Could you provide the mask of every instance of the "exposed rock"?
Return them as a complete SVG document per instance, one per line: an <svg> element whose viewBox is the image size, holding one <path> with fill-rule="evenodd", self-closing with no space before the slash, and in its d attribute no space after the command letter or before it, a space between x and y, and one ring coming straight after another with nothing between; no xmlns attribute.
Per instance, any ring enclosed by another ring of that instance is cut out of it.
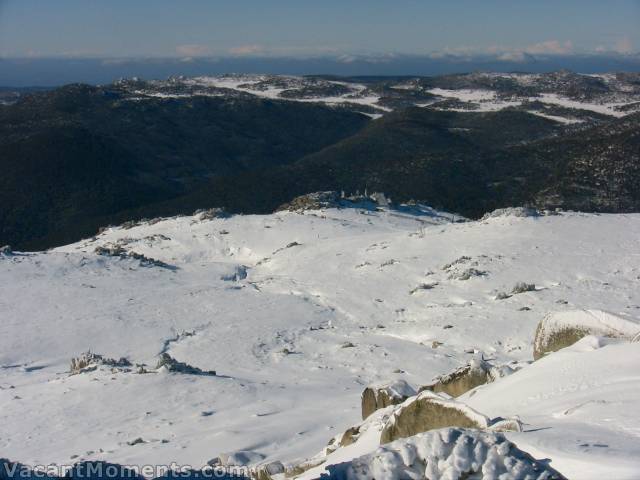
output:
<svg viewBox="0 0 640 480"><path fill-rule="evenodd" d="M317 210L325 208L335 208L339 206L340 200L341 198L339 193L334 191L327 191L323 192L317 192L304 195L295 198L288 203L282 205L275 210L278 211L282 211L286 210L291 211L296 211Z"/></svg>
<svg viewBox="0 0 640 480"><path fill-rule="evenodd" d="M162 353L155 369L164 369L167 371L171 372L195 375L206 375L215 376L217 372L212 370L205 371L197 367L194 367L186 363L177 361L167 353Z"/></svg>
<svg viewBox="0 0 640 480"><path fill-rule="evenodd" d="M285 472L285 477L288 478L296 477L313 468L323 464L326 461L323 459L321 460L311 461L307 461L288 467Z"/></svg>
<svg viewBox="0 0 640 480"><path fill-rule="evenodd" d="M485 429L491 424L490 419L472 409L465 404L448 399L429 391L424 391L418 395L402 404L392 415L383 429L380 438L380 443L385 444L401 438L409 437L430 430L448 427L455 427Z"/></svg>
<svg viewBox="0 0 640 480"><path fill-rule="evenodd" d="M97 255L125 258L131 258L139 261L142 266L156 266L171 269L175 269L175 267L159 260L145 256L145 255L134 252L129 252L121 245L108 244L106 245L96 247L94 251Z"/></svg>
<svg viewBox="0 0 640 480"><path fill-rule="evenodd" d="M550 467L544 461L538 461L514 445L502 433L472 431L458 428L447 428L421 434L382 446L372 453L347 462L343 462L328 466L328 478L333 480L408 479L446 479L450 480L489 479L566 480L564 476Z"/></svg>
<svg viewBox="0 0 640 480"><path fill-rule="evenodd" d="M376 410L392 405L396 405L402 403L408 398L416 394L415 389L409 385L405 380L398 380L393 382L385 384L368 386L363 392L361 399L361 408L363 421Z"/></svg>
<svg viewBox="0 0 640 480"><path fill-rule="evenodd" d="M436 282L432 283L422 283L413 288L409 293L413 295L419 292L419 291L430 290L436 287L439 284Z"/></svg>
<svg viewBox="0 0 640 480"><path fill-rule="evenodd" d="M449 270L453 267L460 264L465 263L472 260L471 257L467 256L462 256L457 259L441 267L443 271Z"/></svg>
<svg viewBox="0 0 640 480"><path fill-rule="evenodd" d="M434 384L422 387L420 391L429 390L437 393L443 392L453 397L457 397L470 390L478 386L493 381L490 373L491 367L488 363L479 359L475 359L467 365L460 368L451 373L440 376Z"/></svg>
<svg viewBox="0 0 640 480"><path fill-rule="evenodd" d="M71 359L70 368L70 374L72 375L96 369L100 365L108 366L114 368L128 370L132 365L130 361L124 357L122 357L118 360L111 358L104 357L104 356L87 351L79 356Z"/></svg>
<svg viewBox="0 0 640 480"><path fill-rule="evenodd" d="M199 216L200 221L212 220L218 218L229 218L231 215L222 208L211 208L209 209L201 209L194 212L194 216Z"/></svg>
<svg viewBox="0 0 640 480"><path fill-rule="evenodd" d="M140 221L136 221L130 220L132 221L127 221L122 224L121 223L121 228L127 230L135 227L141 225L141 223Z"/></svg>
<svg viewBox="0 0 640 480"><path fill-rule="evenodd" d="M495 300L503 300L511 297L515 295L527 292L536 291L536 287L535 284L530 284L523 282L517 282L512 289L510 293L500 292L496 295Z"/></svg>
<svg viewBox="0 0 640 480"><path fill-rule="evenodd" d="M359 426L351 427L344 432L339 442L339 446L344 447L355 443L360 432Z"/></svg>
<svg viewBox="0 0 640 480"><path fill-rule="evenodd" d="M453 272L447 277L452 280L456 280L465 281L470 279L473 277L486 276L487 272L473 268L469 268L459 272Z"/></svg>
<svg viewBox="0 0 640 480"><path fill-rule="evenodd" d="M252 477L258 480L272 480L272 476L281 474L285 472L285 468L281 461L275 461L263 465L259 465L252 474Z"/></svg>
<svg viewBox="0 0 640 480"><path fill-rule="evenodd" d="M635 322L607 312L596 310L575 310L571 311L549 313L539 323L536 330L533 348L534 360L538 360L547 353L554 352L571 345L587 335L592 335L617 338L625 338L631 340L640 333L640 323Z"/></svg>
<svg viewBox="0 0 640 480"><path fill-rule="evenodd" d="M535 284L530 284L523 282L519 282L514 285L510 295L514 295L531 291L535 291L537 289L536 288Z"/></svg>

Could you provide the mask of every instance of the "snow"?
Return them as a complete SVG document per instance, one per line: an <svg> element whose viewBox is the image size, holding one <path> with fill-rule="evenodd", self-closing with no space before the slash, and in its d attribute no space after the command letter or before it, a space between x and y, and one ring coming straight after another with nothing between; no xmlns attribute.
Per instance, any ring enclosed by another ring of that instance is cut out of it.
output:
<svg viewBox="0 0 640 480"><path fill-rule="evenodd" d="M555 115L546 114L542 112L534 110L527 110L528 113L561 123L569 125L583 123L583 120L572 118L568 118Z"/></svg>
<svg viewBox="0 0 640 480"><path fill-rule="evenodd" d="M376 397L381 392L385 392L390 399L399 399L416 395L416 390L404 380L400 379L387 383L381 383L368 386L373 390Z"/></svg>
<svg viewBox="0 0 640 480"><path fill-rule="evenodd" d="M525 102L531 102L536 101L547 104L560 106L565 108L589 111L615 117L623 117L634 112L618 110L618 108L629 104L631 102L583 102L570 99L554 93L543 93L535 97L522 97L506 100L498 98L496 92L489 90L483 90L463 89L451 90L439 88L429 89L428 92L438 96L459 101L468 104L470 108L444 108L448 111L465 112L490 112L499 111L507 108L520 106ZM572 124L581 123L583 120L547 114L543 112L532 110L527 111L532 114L565 124ZM521 81L524 86L528 81L524 75ZM420 106L429 106L433 103L428 103Z"/></svg>
<svg viewBox="0 0 640 480"><path fill-rule="evenodd" d="M280 80L291 82L294 88L303 85L303 77L288 77L282 76L272 77L263 75L245 76L226 76L195 77L184 81L188 84L230 89L265 98L311 103L340 104L347 103L373 107L379 110L388 112L392 110L377 104L380 97L376 95L366 95L367 87L362 84L333 81L325 81L329 85L334 84L348 87L352 92L338 96L321 96L313 98L298 98L282 97L281 93L290 87L279 87L270 85L267 89L251 88L258 84L274 78Z"/></svg>
<svg viewBox="0 0 640 480"><path fill-rule="evenodd" d="M319 452L332 437L361 422L360 395L368 384L404 380L417 387L470 362L479 353L493 364L521 366L517 372L478 389L464 400L473 410L490 417L519 416L525 423L524 432L505 435L537 458L551 458L551 465L569 478L613 478L605 470L630 479L640 468L640 383L637 370L640 343L597 342L597 348L564 349L530 365L535 327L547 313L582 309L606 311L620 317L636 318L640 302L638 254L640 215L593 215L574 213L533 217L502 215L475 222L452 223L450 214L406 207L396 209L349 208L208 219L198 216L170 218L127 228L110 228L94 238L49 251L0 255L0 453L5 457L31 465L87 460L104 460L121 464L175 462L199 467L225 452L255 452L256 458L293 464ZM133 365L146 363L146 374L100 366L96 370L69 376L69 360L87 351L113 358L126 357ZM331 454L354 458L375 451L379 437L378 426L361 432L356 443ZM204 371L216 370L217 376L154 371L161 352ZM174 268L162 268L135 258L94 254L96 246L119 245L125 250L164 262ZM443 266L463 257L462 266L487 272L464 280L451 279ZM496 302L494 296L522 280L539 288ZM378 422L391 412L377 411L366 422ZM416 286L428 283L434 287L411 295Z"/></svg>
<svg viewBox="0 0 640 480"><path fill-rule="evenodd" d="M574 100L572 100L554 93L543 93L536 99L543 103L561 106L567 108L590 111L606 115L617 117L623 117L630 113L628 112L619 111L614 108L626 105L628 102L602 103L597 103L581 102Z"/></svg>
<svg viewBox="0 0 640 480"><path fill-rule="evenodd" d="M491 415L518 415L526 426L523 432L506 433L507 437L524 450L539 458L551 458L553 467L570 478L583 479L613 478L620 479L636 479L640 468L640 426L637 420L640 410L637 400L640 389L640 375L636 369L640 358L640 344L617 341L603 341L594 337L585 337L575 345L550 355L497 382L491 383L463 396L462 400L477 409Z"/></svg>
<svg viewBox="0 0 640 480"><path fill-rule="evenodd" d="M510 107L520 106L523 101L505 100L499 99L494 91L488 90L480 90L464 89L452 90L437 88L428 90L429 93L450 99L454 99L462 102L469 103L471 108L467 109L463 108L445 108L449 111L466 112L472 111L479 112L492 112L501 110Z"/></svg>

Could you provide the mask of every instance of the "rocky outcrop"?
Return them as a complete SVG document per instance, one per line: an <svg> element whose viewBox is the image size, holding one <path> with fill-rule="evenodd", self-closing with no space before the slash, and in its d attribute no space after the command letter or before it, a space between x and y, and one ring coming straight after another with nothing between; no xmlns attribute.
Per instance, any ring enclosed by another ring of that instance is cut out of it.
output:
<svg viewBox="0 0 640 480"><path fill-rule="evenodd" d="M326 191L324 192L317 192L304 195L295 198L289 202L278 207L275 211L296 211L317 210L325 208L337 208L340 203L341 197L339 193L334 191Z"/></svg>
<svg viewBox="0 0 640 480"><path fill-rule="evenodd" d="M296 477L311 469L323 464L325 460L315 460L311 461L307 461L288 467L285 471L285 478L291 478Z"/></svg>
<svg viewBox="0 0 640 480"><path fill-rule="evenodd" d="M169 372L180 373L194 375L206 375L215 376L217 372L212 370L206 371L183 362L180 362L166 353L162 353L156 367L157 370L163 369Z"/></svg>
<svg viewBox="0 0 640 480"><path fill-rule="evenodd" d="M272 480L273 476L285 473L285 468L283 464L279 461L275 461L266 464L260 465L256 467L254 472L252 472L252 477L256 480Z"/></svg>
<svg viewBox="0 0 640 480"><path fill-rule="evenodd" d="M194 212L193 216L198 216L200 221L204 221L216 219L221 218L229 218L231 215L226 211L222 208L211 208L209 209L201 209Z"/></svg>
<svg viewBox="0 0 640 480"><path fill-rule="evenodd" d="M399 380L389 383L369 386L362 392L361 403L362 419L364 420L374 412L379 409L402 403L408 398L416 394L416 390L403 380Z"/></svg>
<svg viewBox="0 0 640 480"><path fill-rule="evenodd" d="M87 351L78 356L71 359L70 366L70 374L72 375L88 371L95 370L98 366L102 365L118 369L129 369L132 365L130 361L123 357L117 360L112 358L104 357L103 355L97 354Z"/></svg>
<svg viewBox="0 0 640 480"><path fill-rule="evenodd" d="M145 255L134 252L127 251L122 245L115 244L108 244L96 247L94 251L97 255L123 258L131 258L139 261L141 266L155 266L175 270L175 267L159 260L145 256Z"/></svg>
<svg viewBox="0 0 640 480"><path fill-rule="evenodd" d="M607 312L596 310L574 310L562 312L554 312L547 315L538 324L535 335L533 349L534 360L538 360L548 353L557 351L573 344L585 336L590 335L618 338L626 338L631 340L640 333L640 324L630 320Z"/></svg>
<svg viewBox="0 0 640 480"><path fill-rule="evenodd" d="M403 403L391 416L381 433L380 443L385 444L401 438L410 437L417 434L431 430L448 427L455 427L485 429L491 424L490 419L472 409L465 404L448 399L429 391L424 391L415 397Z"/></svg>

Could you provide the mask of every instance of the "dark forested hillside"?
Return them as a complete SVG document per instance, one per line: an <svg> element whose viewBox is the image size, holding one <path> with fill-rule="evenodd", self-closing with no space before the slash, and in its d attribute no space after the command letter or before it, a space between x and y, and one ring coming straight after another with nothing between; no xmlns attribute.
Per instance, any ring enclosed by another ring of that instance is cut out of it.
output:
<svg viewBox="0 0 640 480"><path fill-rule="evenodd" d="M437 99L430 105L408 106L416 99L421 103L433 96L419 85L477 87L478 82L505 95L517 95L518 80L478 76L453 76L394 84L390 79L362 86L318 80L272 77L231 89L229 78L220 78L204 92L187 80L148 83L130 80L105 87L76 85L20 97L14 104L0 107L0 240L20 248L36 249L66 243L94 233L101 226L136 218L190 213L199 208L224 207L235 213L267 213L300 194L323 190L382 191L398 202L413 199L475 218L494 208L524 204L604 212L640 211L640 113L619 114L596 105L582 110L524 98L493 111L471 103ZM541 76L533 88L527 76L526 95L557 88L574 98L619 98L620 92L603 91L602 82L565 74ZM317 95L343 95L344 103L325 105ZM285 88L277 99L263 98L275 87ZM357 111L385 112L374 121ZM375 91L384 92L375 106L368 100ZM394 111L381 110L381 105L394 105Z"/></svg>
<svg viewBox="0 0 640 480"><path fill-rule="evenodd" d="M14 105L0 107L0 242L30 248L39 248L55 243L70 241L89 233L95 226L92 220L144 205L181 196L204 184L212 176L233 174L290 163L356 132L368 122L367 116L348 111L332 109L321 105L271 101L255 98L194 97L186 99L153 99L140 102L125 96L117 89L73 85L49 92L25 97Z"/></svg>

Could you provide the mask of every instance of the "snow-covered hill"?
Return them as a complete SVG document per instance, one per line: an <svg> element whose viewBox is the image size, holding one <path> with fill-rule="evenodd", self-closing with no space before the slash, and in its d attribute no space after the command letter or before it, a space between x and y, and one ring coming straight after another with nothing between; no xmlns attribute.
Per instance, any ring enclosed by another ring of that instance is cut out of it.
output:
<svg viewBox="0 0 640 480"><path fill-rule="evenodd" d="M526 428L507 437L536 458L550 458L552 466L571 479L604 478L602 473L615 472L615 478L636 478L640 467L640 344L589 339L532 364L532 343L537 323L549 312L589 308L612 312L633 322L640 318L640 215L601 215L568 213L540 216L519 216L523 211L507 211L476 222L452 222L453 216L420 206L378 209L362 207L222 218L206 213L108 229L92 239L46 252L0 254L0 455L30 465L96 459L125 464L180 463L198 467L224 452L252 451L255 458L292 463L315 455L328 440L360 421L360 394L369 383L403 379L417 387L478 357L521 370L464 395L463 402L492 417L518 415ZM129 368L102 365L70 376L69 361L86 351L132 362ZM195 375L154 368L163 353L213 375ZM508 296L518 281L535 285L535 289Z"/></svg>
<svg viewBox="0 0 640 480"><path fill-rule="evenodd" d="M438 110L464 112L491 112L509 108L523 110L563 124L591 123L607 118L622 117L640 110L640 91L635 74L584 75L562 71L544 74L522 74L478 73L437 77L417 77L413 79L384 79L361 81L357 79L331 79L310 76L304 77L273 75L248 75L231 74L214 76L180 77L145 82L137 79L122 80L118 84L131 94L130 100L141 101L154 98L184 98L194 96L212 96L217 97L250 96L280 100L322 103L333 106L342 106L377 118L391 111L412 106L433 108Z"/></svg>

